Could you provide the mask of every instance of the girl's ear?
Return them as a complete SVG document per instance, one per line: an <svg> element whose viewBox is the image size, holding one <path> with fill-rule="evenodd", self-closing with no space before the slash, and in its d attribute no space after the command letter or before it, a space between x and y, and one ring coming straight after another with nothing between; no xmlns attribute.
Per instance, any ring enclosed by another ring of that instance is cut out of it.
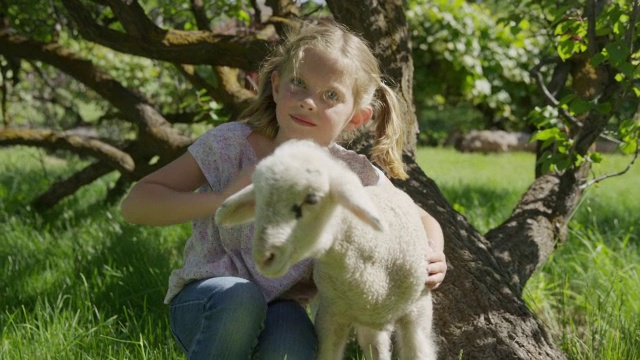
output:
<svg viewBox="0 0 640 360"><path fill-rule="evenodd" d="M373 110L371 106L365 106L356 111L347 125L346 130L354 130L358 128L363 125L371 119L373 114Z"/></svg>
<svg viewBox="0 0 640 360"><path fill-rule="evenodd" d="M274 70L271 74L271 82L272 88L273 100L276 104L277 102L278 93L279 87L280 75L278 71Z"/></svg>

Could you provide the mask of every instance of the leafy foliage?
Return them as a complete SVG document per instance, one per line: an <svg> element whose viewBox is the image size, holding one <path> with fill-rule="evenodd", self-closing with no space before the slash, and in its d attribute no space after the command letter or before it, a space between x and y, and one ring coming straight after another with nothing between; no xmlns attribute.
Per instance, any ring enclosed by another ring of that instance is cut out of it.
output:
<svg viewBox="0 0 640 360"><path fill-rule="evenodd" d="M575 140L583 120L590 116L599 116L607 121L603 135L618 142L620 150L626 154L637 153L640 119L638 115L640 91L640 42L638 36L638 2L619 1L601 2L571 1L560 6L544 1L527 1L520 5L530 10L511 17L506 20L533 18L542 19L551 42L545 52L557 54L561 63L573 65L570 79L557 97L558 101L552 106L559 111L550 111L537 106L528 117L538 130L532 139L541 141L546 150L539 162L543 170L562 171L574 166L579 166L586 161L599 162L599 154L591 152L585 155L577 153Z"/></svg>
<svg viewBox="0 0 640 360"><path fill-rule="evenodd" d="M526 126L521 120L528 113L536 93L529 75L529 70L540 55L539 49L544 43L544 39L533 34L527 20L500 25L486 7L480 4L470 4L465 1L434 0L427 2L414 2L407 13L412 33L413 53L415 71L414 92L419 116L422 120L422 129L437 128L448 131L454 128L464 131L480 127L484 128L521 129ZM444 119L430 116L429 109L435 109L439 112L456 107L466 107L470 111L461 117L474 117L476 121L452 118Z"/></svg>

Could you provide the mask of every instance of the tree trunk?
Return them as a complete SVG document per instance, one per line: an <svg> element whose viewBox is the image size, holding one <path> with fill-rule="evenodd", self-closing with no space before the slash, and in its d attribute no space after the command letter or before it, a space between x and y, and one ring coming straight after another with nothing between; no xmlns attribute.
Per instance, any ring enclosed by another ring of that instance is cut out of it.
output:
<svg viewBox="0 0 640 360"><path fill-rule="evenodd" d="M414 152L416 143L417 123L414 107L410 106L405 118L407 150L404 157L408 167L409 180L395 183L405 191L422 207L438 220L445 234L445 250L449 267L445 281L439 290L434 291L436 331L439 337L440 359L562 359L564 356L549 339L544 329L524 303L521 291L529 277L515 278L513 271L497 261L490 242L475 230L464 217L452 209L434 182L429 179L416 164ZM398 85L398 90L408 104L412 104L413 68L408 28L401 0L387 1L365 0L351 2L328 0L327 4L338 20L364 36L373 46L374 51L386 72ZM541 221L531 233L524 232L511 238L518 249L526 249L517 255L537 250L531 246L534 236L542 233L546 242L552 243L555 231L544 232L546 221ZM545 251L543 256L536 256L534 268L548 257L549 252ZM541 195L535 191L534 198Z"/></svg>
<svg viewBox="0 0 640 360"><path fill-rule="evenodd" d="M446 200L434 182L425 175L412 158L406 157L410 180L395 183L404 190L423 208L438 220L445 234L445 251L449 268L444 282L439 289L434 291L434 312L437 335L439 339L439 359L563 359L564 355L550 340L544 328L527 307L522 298L522 289L525 284L500 262L496 260L491 243L469 224L466 218L455 211ZM553 231L545 233L540 230L520 233L514 228L512 240L516 248L528 250L517 255L524 255L528 252L536 253L532 240L536 234L542 233L551 242ZM550 179L548 186L539 185L541 189L554 188L558 182ZM533 256L536 266L541 256ZM548 221L542 221L540 228L544 229Z"/></svg>
<svg viewBox="0 0 640 360"><path fill-rule="evenodd" d="M382 65L385 76L393 83L387 84L396 89L406 103L407 109L404 120L406 132L404 141L405 153L414 154L416 148L418 125L413 102L413 65L409 32L402 0L384 1L368 0L352 1L328 0L327 4L336 20L346 25L354 31L361 34L368 42ZM367 141L363 136L355 143ZM357 144L353 147L365 147L361 144Z"/></svg>

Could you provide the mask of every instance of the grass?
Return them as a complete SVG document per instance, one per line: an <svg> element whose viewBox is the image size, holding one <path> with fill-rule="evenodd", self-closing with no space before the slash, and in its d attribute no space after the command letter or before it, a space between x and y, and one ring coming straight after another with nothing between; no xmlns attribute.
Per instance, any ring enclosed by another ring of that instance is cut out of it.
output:
<svg viewBox="0 0 640 360"><path fill-rule="evenodd" d="M83 190L46 214L34 214L23 206L67 172L68 167L80 169L86 162L76 157L64 162L31 148L0 149L0 264L3 275L0 279L0 359L183 359L168 330L168 309L162 302L170 270L181 264L181 251L189 232L189 225L158 228L127 225L121 218L116 207L103 205L100 201L113 178L109 177ZM636 319L640 314L640 284L637 270L640 263L638 217L640 206L632 195L637 187L640 170L636 167L631 174L610 180L590 190L571 224L568 240L527 284L525 295L528 304L538 315L570 359L638 359L640 352L640 327ZM509 213L532 178L533 157L529 154L507 154L495 156L456 153L450 150L428 148L418 151L419 160L428 175L434 178L449 201L482 232L501 222ZM611 156L597 171L621 169L627 158Z"/></svg>
<svg viewBox="0 0 640 360"><path fill-rule="evenodd" d="M569 359L583 360L590 359L628 360L640 359L640 306L640 204L636 195L640 177L640 167L636 166L623 176L611 178L588 189L579 208L570 223L568 238L528 282L523 295L529 306L538 316ZM510 212L534 177L533 170L534 158L532 154L520 153L494 155L466 154L453 153L449 150L427 148L418 152L418 160L427 174L434 179L450 202L482 233L499 224ZM624 169L631 158L618 155L605 157L605 162L594 166L593 175L597 177Z"/></svg>

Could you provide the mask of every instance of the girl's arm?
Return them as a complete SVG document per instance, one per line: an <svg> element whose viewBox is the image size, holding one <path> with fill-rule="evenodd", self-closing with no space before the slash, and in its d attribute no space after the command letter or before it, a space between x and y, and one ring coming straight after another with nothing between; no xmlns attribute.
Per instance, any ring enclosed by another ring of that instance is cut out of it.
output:
<svg viewBox="0 0 640 360"><path fill-rule="evenodd" d="M227 197L251 183L250 176L254 169L245 169L221 192L196 193L195 190L206 183L206 179L197 163L189 152L140 180L131 190L121 204L121 210L125 220L132 223L147 225L168 225L177 224L212 215Z"/></svg>

